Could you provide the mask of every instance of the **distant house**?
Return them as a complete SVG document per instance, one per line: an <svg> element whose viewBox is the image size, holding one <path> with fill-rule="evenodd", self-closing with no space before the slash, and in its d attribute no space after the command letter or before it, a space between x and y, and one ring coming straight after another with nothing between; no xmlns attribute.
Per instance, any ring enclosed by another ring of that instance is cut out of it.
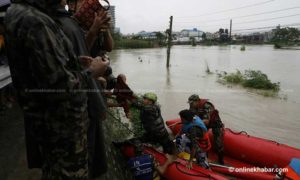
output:
<svg viewBox="0 0 300 180"><path fill-rule="evenodd" d="M156 32L152 32L141 31L135 35L139 37L142 39L156 39Z"/></svg>
<svg viewBox="0 0 300 180"><path fill-rule="evenodd" d="M198 30L197 28L192 28L194 29L183 29L183 30L179 32L180 33L176 35L176 41L179 42L189 42L192 40L190 39L195 39L196 42L198 42L202 40L203 31Z"/></svg>
<svg viewBox="0 0 300 180"><path fill-rule="evenodd" d="M212 33L208 32L204 33L206 34L206 39L209 40L213 40L221 38L220 37L220 36L219 32Z"/></svg>

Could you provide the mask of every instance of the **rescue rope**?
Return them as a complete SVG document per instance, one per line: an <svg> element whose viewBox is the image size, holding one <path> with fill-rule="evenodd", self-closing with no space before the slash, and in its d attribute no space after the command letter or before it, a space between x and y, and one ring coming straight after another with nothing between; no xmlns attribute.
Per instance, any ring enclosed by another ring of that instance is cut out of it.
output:
<svg viewBox="0 0 300 180"><path fill-rule="evenodd" d="M231 128L225 128L228 130L232 133L236 135L244 134L245 135L249 136L251 135L247 135L249 134L245 131L236 132L230 129Z"/></svg>
<svg viewBox="0 0 300 180"><path fill-rule="evenodd" d="M213 179L217 180L217 179L208 174L202 173L204 172L196 171L200 174L192 174L185 171L184 171L177 166L180 164L182 165L180 162L176 161L174 162L177 170L182 173L190 176L201 177L210 178L208 179Z"/></svg>
<svg viewBox="0 0 300 180"><path fill-rule="evenodd" d="M249 137L251 136L245 131L236 132L230 129L231 128L226 128L227 130L236 135L244 134L245 135ZM281 144L277 142L272 140L264 139L262 140L266 141L271 142L277 145L279 145Z"/></svg>
<svg viewBox="0 0 300 180"><path fill-rule="evenodd" d="M111 116L114 120L121 124L125 129L133 135L135 135L135 133L122 122L121 123L121 119L114 116L110 111L106 110L107 114Z"/></svg>

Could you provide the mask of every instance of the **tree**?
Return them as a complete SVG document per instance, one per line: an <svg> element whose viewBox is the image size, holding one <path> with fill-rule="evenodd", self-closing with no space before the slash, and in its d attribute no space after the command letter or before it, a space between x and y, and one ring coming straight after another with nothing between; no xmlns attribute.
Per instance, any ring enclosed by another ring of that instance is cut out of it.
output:
<svg viewBox="0 0 300 180"><path fill-rule="evenodd" d="M205 39L207 38L206 33L203 32L202 37L203 40L207 40Z"/></svg>
<svg viewBox="0 0 300 180"><path fill-rule="evenodd" d="M275 42L284 42L295 41L299 39L300 35L300 31L296 28L293 28L287 27L285 28L279 28L275 30L275 32L273 40Z"/></svg>
<svg viewBox="0 0 300 180"><path fill-rule="evenodd" d="M166 38L166 37L163 33L159 32L154 33L156 34L156 39L158 40L160 47L162 44L163 46Z"/></svg>

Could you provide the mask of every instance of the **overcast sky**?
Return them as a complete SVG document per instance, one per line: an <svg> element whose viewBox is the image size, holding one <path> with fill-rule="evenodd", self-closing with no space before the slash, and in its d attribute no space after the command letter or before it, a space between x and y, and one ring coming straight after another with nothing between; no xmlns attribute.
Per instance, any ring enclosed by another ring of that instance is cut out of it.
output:
<svg viewBox="0 0 300 180"><path fill-rule="evenodd" d="M178 31L185 28L197 28L206 32L216 32L220 27L229 28L229 19L233 17L233 30L242 29L244 33L244 29L248 29L260 27L272 26L280 24L292 24L296 23L300 24L300 0L110 0L111 4L116 6L116 26L121 28L121 32L125 34L138 32L142 30L149 31L163 31L167 29L170 15L174 15L174 30ZM283 10L283 11L260 15L241 18L235 18L237 17L263 13L277 10ZM279 19L267 20L273 18L277 18ZM233 10L231 9L241 8L237 10ZM245 6L251 6L246 9ZM295 8L293 9L285 10L289 8Z"/></svg>

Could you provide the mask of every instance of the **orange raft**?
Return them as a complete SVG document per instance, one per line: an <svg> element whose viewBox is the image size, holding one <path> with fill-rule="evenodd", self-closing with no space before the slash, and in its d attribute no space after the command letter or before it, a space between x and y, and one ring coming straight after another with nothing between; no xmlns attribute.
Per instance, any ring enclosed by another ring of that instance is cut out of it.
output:
<svg viewBox="0 0 300 180"><path fill-rule="evenodd" d="M227 166L222 166L217 164L211 163L211 167L213 171L235 177L245 179L274 179L275 176L279 168L284 168L289 165L293 158L300 158L300 149L298 149L272 141L252 136L242 132L235 132L225 127L224 132L224 161ZM178 134L181 128L182 124L180 119L176 119L174 120L170 120L166 122L167 125L171 130L174 135ZM217 161L217 155L214 151L214 147L209 151L208 156L211 161ZM212 132L210 130L210 140L214 139L213 138Z"/></svg>

